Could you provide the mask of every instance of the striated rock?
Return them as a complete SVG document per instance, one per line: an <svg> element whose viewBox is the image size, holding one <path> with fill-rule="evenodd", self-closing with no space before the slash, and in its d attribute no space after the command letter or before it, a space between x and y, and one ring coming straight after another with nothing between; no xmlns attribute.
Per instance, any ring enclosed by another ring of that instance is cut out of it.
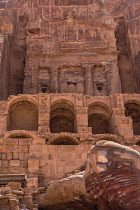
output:
<svg viewBox="0 0 140 210"><path fill-rule="evenodd" d="M98 203L99 209L121 209L126 210L139 209L140 205L140 153L134 150L122 145L116 144L118 143L103 141L99 141L95 146L91 148L89 155L86 169L84 178L87 192L92 200Z"/></svg>

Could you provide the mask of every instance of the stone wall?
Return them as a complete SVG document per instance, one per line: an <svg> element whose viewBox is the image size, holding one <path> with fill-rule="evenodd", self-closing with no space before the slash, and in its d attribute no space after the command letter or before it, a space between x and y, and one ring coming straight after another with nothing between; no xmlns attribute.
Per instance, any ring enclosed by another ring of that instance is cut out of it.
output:
<svg viewBox="0 0 140 210"><path fill-rule="evenodd" d="M50 181L59 179L67 176L71 174L79 172L85 169L85 165L87 158L87 154L90 149L95 143L95 140L91 141L83 143L79 145L45 145L45 141L38 138L24 138L18 137L20 138L0 138L0 159L1 157L0 166L0 174L6 174L4 175L13 174L11 182L12 181L16 180L16 175L19 174L27 175L28 179L33 177L39 179L39 186L46 186ZM119 142L119 137L111 135L108 138L108 140ZM101 135L96 141L103 139L107 139ZM139 151L139 146L133 146L133 148ZM1 185L3 184L1 181ZM140 143L140 136L139 141ZM132 143L135 144L135 142ZM5 179L4 182L5 185Z"/></svg>
<svg viewBox="0 0 140 210"><path fill-rule="evenodd" d="M45 182L63 177L70 173L74 173L74 171L80 169L81 166L84 165L87 158L87 154L93 142L87 145L45 145L45 141L42 141L38 139L26 138L22 138L0 138L0 155L1 159L0 164L0 174L13 174L13 176L17 174L28 174L28 177L32 176L33 174L38 177L42 178L43 176L43 181ZM40 185L43 185L45 183L40 182Z"/></svg>
<svg viewBox="0 0 140 210"><path fill-rule="evenodd" d="M88 145L38 145L31 145L29 150L30 156L31 157L28 161L28 169L30 174L34 173L39 175L44 178L46 182L53 179L58 179L62 177L64 177L77 171L78 173L78 170L81 171L81 166L85 165L86 160L87 158L87 154L92 144L92 142ZM33 162L37 161L35 159L39 160L39 165L38 172L35 163L33 167Z"/></svg>
<svg viewBox="0 0 140 210"><path fill-rule="evenodd" d="M0 173L3 174L26 174L27 172L27 161L29 157L29 146L31 145L32 139L25 139L19 138L21 139L15 138L10 138L2 139L1 137L0 142L0 153L1 158Z"/></svg>
<svg viewBox="0 0 140 210"><path fill-rule="evenodd" d="M76 136L76 142L85 140L92 139L94 135L110 134L114 134L119 135L123 138L130 143L133 138L133 135L139 135L139 118L140 102L140 98L138 94L116 94L112 96L104 97L106 96L90 96L79 94L70 94L66 93L60 94L48 94L43 93L36 95L25 95L13 96L9 97L8 101L1 101L0 106L0 114L1 112L0 125L1 123L0 132L1 136L5 135L9 138L11 132L17 134L27 133L27 137L31 137L35 134L49 141L54 134L64 133L66 137L67 133L71 135L73 140L73 135ZM62 126L67 122L70 126ZM132 109L134 110L132 114Z"/></svg>

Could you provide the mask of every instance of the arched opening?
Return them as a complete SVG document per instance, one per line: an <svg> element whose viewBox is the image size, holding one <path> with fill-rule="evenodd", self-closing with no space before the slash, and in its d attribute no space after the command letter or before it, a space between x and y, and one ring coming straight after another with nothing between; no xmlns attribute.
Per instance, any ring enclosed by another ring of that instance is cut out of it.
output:
<svg viewBox="0 0 140 210"><path fill-rule="evenodd" d="M60 137L56 139L52 142L52 145L78 145L78 143L73 139L69 137L63 136L65 137Z"/></svg>
<svg viewBox="0 0 140 210"><path fill-rule="evenodd" d="M30 135L21 133L13 133L15 134L11 134L8 138L32 138Z"/></svg>
<svg viewBox="0 0 140 210"><path fill-rule="evenodd" d="M9 110L8 121L8 130L22 130L33 131L37 131L38 129L38 109L36 105L28 101L19 101L12 105Z"/></svg>
<svg viewBox="0 0 140 210"><path fill-rule="evenodd" d="M68 101L64 100L60 100L56 102L51 106L50 121L50 130L52 133L69 132L74 133L75 131L75 113L74 106Z"/></svg>
<svg viewBox="0 0 140 210"><path fill-rule="evenodd" d="M104 106L97 103L95 103L90 106L89 105L88 114L88 126L91 127L92 127L92 133L95 134L100 134L109 133L109 128L108 124L109 122L110 114L107 108Z"/></svg>
<svg viewBox="0 0 140 210"><path fill-rule="evenodd" d="M120 136L109 134L104 134L106 135L100 134L102 135L98 135L96 142L99 141L103 140L110 141L118 143L123 143L123 138Z"/></svg>
<svg viewBox="0 0 140 210"><path fill-rule="evenodd" d="M140 105L135 102L131 101L133 102L129 102L125 103L125 115L126 117L129 116L132 118L133 127L133 131L134 135L140 135Z"/></svg>

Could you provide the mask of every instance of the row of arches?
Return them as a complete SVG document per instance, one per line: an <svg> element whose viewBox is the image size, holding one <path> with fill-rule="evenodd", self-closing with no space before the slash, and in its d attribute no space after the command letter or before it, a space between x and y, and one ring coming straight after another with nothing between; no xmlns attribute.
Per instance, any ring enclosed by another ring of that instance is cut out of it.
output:
<svg viewBox="0 0 140 210"><path fill-rule="evenodd" d="M39 111L37 105L29 101L20 101L15 103L11 106L9 110L8 117L7 130L18 130L37 131L38 129L38 119ZM65 100L59 100L52 104L50 112L50 129L51 133L56 133L65 132L76 133L76 113L74 105L69 101ZM90 105L89 104L88 113L88 127L92 127L92 133L94 134L98 134L111 133L110 124L111 111L106 104L96 102ZM132 118L134 135L140 135L140 104L137 103L132 101L128 101L130 102L125 103L125 117L129 116Z"/></svg>
<svg viewBox="0 0 140 210"><path fill-rule="evenodd" d="M81 144L80 138L77 137L77 135L69 133L58 133L53 135L49 138L47 137L46 139L44 136L46 145L77 145ZM38 136L37 135L33 135L32 132L28 131L17 131L13 130L15 131L11 131L5 134L4 139L10 138L14 139L16 138L33 139L31 140L38 138ZM121 144L125 144L124 139L123 137L117 135L107 134L96 135L95 137L91 143L94 145L97 141L103 140L112 141ZM132 144L136 146L140 146L140 141L137 137L133 139Z"/></svg>

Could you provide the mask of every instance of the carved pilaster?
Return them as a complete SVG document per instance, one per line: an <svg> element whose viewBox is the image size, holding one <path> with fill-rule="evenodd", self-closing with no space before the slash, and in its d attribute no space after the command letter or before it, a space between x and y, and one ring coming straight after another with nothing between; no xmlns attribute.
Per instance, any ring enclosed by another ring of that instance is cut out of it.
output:
<svg viewBox="0 0 140 210"><path fill-rule="evenodd" d="M59 89L59 75L58 68L54 68L56 69L51 69L51 92L54 93L58 93Z"/></svg>
<svg viewBox="0 0 140 210"><path fill-rule="evenodd" d="M24 87L23 93L26 94L34 94L38 92L38 69L33 70L35 71L29 71L25 72Z"/></svg>
<svg viewBox="0 0 140 210"><path fill-rule="evenodd" d="M120 78L119 71L117 63L118 61L117 62L117 57L114 59L115 60L105 65L105 73L106 77L107 89L107 95L111 95L116 93L120 93L122 92L121 87L121 83Z"/></svg>
<svg viewBox="0 0 140 210"><path fill-rule="evenodd" d="M85 94L93 96L94 94L94 90L93 79L93 75L91 66L85 66Z"/></svg>

